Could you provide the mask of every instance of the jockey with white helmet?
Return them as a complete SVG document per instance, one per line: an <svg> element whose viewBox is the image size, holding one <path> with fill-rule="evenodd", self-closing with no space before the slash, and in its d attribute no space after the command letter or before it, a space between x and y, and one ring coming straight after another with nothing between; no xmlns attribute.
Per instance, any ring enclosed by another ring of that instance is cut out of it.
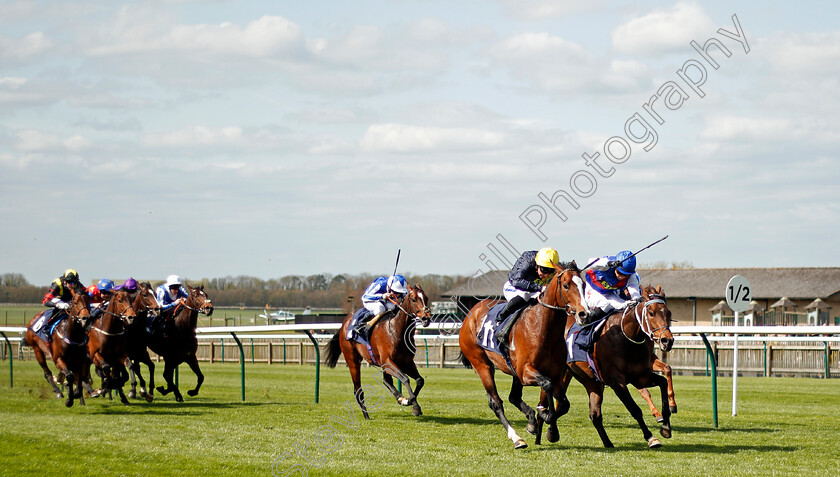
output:
<svg viewBox="0 0 840 477"><path fill-rule="evenodd" d="M365 291L362 297L363 306L372 313L373 318L368 321L367 326L368 330L383 316L388 312L396 308L395 304L392 300L399 302L403 299L408 292L406 280L404 276L400 275L392 275L388 277L381 276L374 280Z"/></svg>
<svg viewBox="0 0 840 477"><path fill-rule="evenodd" d="M185 302L188 297L188 293L184 288L181 278L177 275L169 275L164 283L160 285L156 288L156 298L161 308L162 313L169 311L174 307Z"/></svg>
<svg viewBox="0 0 840 477"><path fill-rule="evenodd" d="M641 299L640 279L636 271L636 260L631 251L621 251L615 256L606 256L598 258L585 274L586 285L585 298L586 303L592 311L589 317L589 321L595 321L616 310L620 310ZM581 318L575 317L580 322Z"/></svg>

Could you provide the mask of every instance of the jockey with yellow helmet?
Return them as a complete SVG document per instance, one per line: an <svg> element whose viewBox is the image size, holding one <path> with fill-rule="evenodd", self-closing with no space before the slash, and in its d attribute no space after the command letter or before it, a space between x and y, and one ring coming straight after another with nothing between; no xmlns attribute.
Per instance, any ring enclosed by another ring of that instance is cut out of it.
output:
<svg viewBox="0 0 840 477"><path fill-rule="evenodd" d="M546 247L538 251L525 251L515 263L508 276L508 281L504 284L503 293L508 302L505 308L499 314L497 325L502 323L511 314L527 305L528 301L538 297L555 273L554 265L559 263L559 253L554 249ZM508 335L513 325L513 319L495 333L501 347L507 348Z"/></svg>
<svg viewBox="0 0 840 477"><path fill-rule="evenodd" d="M46 320L38 322L32 330L37 332L45 325L51 324L66 315L65 311L70 308L73 298L71 288L80 291L84 291L84 286L81 284L78 273L73 269L67 269L64 274L53 281L50 286L42 301L44 305L53 309L45 311Z"/></svg>

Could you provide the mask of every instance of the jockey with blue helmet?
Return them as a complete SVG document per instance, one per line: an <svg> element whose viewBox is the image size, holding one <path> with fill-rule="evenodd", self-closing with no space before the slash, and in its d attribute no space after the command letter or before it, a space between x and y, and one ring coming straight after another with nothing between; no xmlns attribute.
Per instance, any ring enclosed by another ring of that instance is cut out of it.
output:
<svg viewBox="0 0 840 477"><path fill-rule="evenodd" d="M585 273L586 288L584 300L592 312L589 316L589 321L595 321L614 311L623 309L641 299L640 277L636 272L636 260L631 251L622 251L614 256L599 257ZM581 318L576 317L580 324Z"/></svg>
<svg viewBox="0 0 840 477"><path fill-rule="evenodd" d="M88 293L91 298L91 322L103 314L103 311L107 306L115 290L115 283L109 279L103 278L94 287L93 285L88 288Z"/></svg>
<svg viewBox="0 0 840 477"><path fill-rule="evenodd" d="M362 301L363 305L373 316L366 325L368 330L383 316L388 312L396 308L394 301L401 302L408 292L406 278L401 275L392 275L388 277L381 276L374 280L365 291L362 297Z"/></svg>

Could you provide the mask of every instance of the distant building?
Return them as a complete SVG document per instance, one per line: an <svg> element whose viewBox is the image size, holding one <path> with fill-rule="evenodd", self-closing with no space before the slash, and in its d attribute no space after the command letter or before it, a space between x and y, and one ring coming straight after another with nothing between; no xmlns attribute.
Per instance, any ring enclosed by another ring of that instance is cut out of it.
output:
<svg viewBox="0 0 840 477"><path fill-rule="evenodd" d="M638 269L643 285L661 286L667 297L668 306L679 325L711 325L714 313L720 315L715 324L732 324L733 313L725 306L719 306L724 297L725 286L732 276L741 275L747 278L751 285L753 324L808 324L808 312L813 319L810 324L840 324L840 267L815 268L705 268L683 269ZM457 303L459 308L465 312L482 299L489 297L499 297L508 274L508 270L493 270L470 280L464 284L444 293L442 297Z"/></svg>

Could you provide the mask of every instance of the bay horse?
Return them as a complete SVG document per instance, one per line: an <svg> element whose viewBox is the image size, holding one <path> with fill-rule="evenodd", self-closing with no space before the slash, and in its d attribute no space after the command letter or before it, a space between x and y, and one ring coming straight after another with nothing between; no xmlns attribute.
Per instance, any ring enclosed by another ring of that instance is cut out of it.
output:
<svg viewBox="0 0 840 477"><path fill-rule="evenodd" d="M137 397L136 387L138 378L140 383L140 396L145 398L147 402L153 402L154 384L154 372L155 366L149 355L147 345L148 340L146 329L149 317L159 314L160 308L150 283L146 282L140 282L134 299L133 307L137 315L134 321L127 329L127 351L128 359L127 363L131 379L131 387L128 395L131 399ZM149 370L149 384L148 391L140 370L140 363L146 364Z"/></svg>
<svg viewBox="0 0 840 477"><path fill-rule="evenodd" d="M484 318L492 306L501 301L493 299L482 300L470 310L460 329L459 342L462 354L461 360L466 367L475 369L487 393L489 405L505 429L516 450L526 448L527 444L515 431L505 415L502 400L498 394L494 378L494 370L497 369L513 377L509 399L510 403L519 408L528 418L527 432L535 433L537 424L534 411L522 399L522 386L538 386L549 396L554 395L556 386L561 380L566 370L563 336L567 319L574 321L576 315L582 317L588 316L588 310L584 301L584 287L577 264L573 261L562 265L554 263L555 273L539 298L538 304L529 306L523 311L510 332L510 367L501 355L484 350L478 344L478 332ZM542 419L552 424L559 415L549 406L541 406L537 409Z"/></svg>
<svg viewBox="0 0 840 477"><path fill-rule="evenodd" d="M29 323L25 336L25 342L32 347L37 361L44 371L45 378L50 385L57 398L63 398L63 394L56 384L56 380L53 376L46 362L47 356L51 357L54 362L59 373L66 378L68 389L68 395L64 405L70 408L73 404L75 395L78 391L80 404L84 405L84 398L80 390L85 373L84 369L88 359L86 345L88 340L85 331L85 327L90 317L90 296L82 289L69 288L73 296L70 308L66 310L68 317L55 327L52 333L52 339L50 343L45 342L31 330L31 326L44 315L44 311L39 312Z"/></svg>
<svg viewBox="0 0 840 477"><path fill-rule="evenodd" d="M414 342L414 331L418 322L427 327L432 316L428 306L428 297L420 285L408 286L408 293L390 314L384 316L371 330L370 343L372 355L364 344L347 340L347 328L353 317L354 311L349 312L343 321L342 326L329 341L326 351L325 365L335 367L339 358L343 354L349 370L354 387L355 398L363 413L365 419L370 419L364 399L364 392L361 387L361 362L363 358L368 364L378 367L382 370L384 384L402 406L413 406L412 413L415 417L423 414L417 398L425 382L418 371L414 359L416 349ZM396 377L405 387L408 398L404 397L394 385L392 377ZM416 387L412 390L409 378L415 379Z"/></svg>
<svg viewBox="0 0 840 477"><path fill-rule="evenodd" d="M128 381L128 374L125 364L127 353L127 347L126 330L136 317L131 298L127 290L119 290L114 293L99 317L95 318L90 326L88 345L88 349L90 360L95 367L97 375L101 376L103 390L111 390L116 389L123 405L129 403L122 389L123 385Z"/></svg>
<svg viewBox="0 0 840 477"><path fill-rule="evenodd" d="M211 317L213 310L213 304L205 292L203 285L195 288L184 285L188 291L188 296L183 304L176 305L171 316L160 317L166 320L166 332L162 335L154 335L148 339L148 347L157 354L163 357L165 362L163 375L167 388L160 386L156 390L162 395L166 395L173 391L176 402L183 402L183 398L178 388L173 381L174 372L177 366L186 362L197 377L197 383L195 388L187 391L188 396L196 396L204 380L204 376L201 371L197 360L196 353L198 345L196 334L197 321L199 312Z"/></svg>
<svg viewBox="0 0 840 477"><path fill-rule="evenodd" d="M643 413L630 394L627 386L632 385L640 389L655 386L660 388L663 408L660 434L666 438L671 438L670 417L666 378L653 372L652 348L655 342L662 351L669 351L674 343L673 335L670 330L671 315L660 287L646 287L641 290L643 301L610 315L600 331L592 355L598 377L586 362L570 362L560 387L562 394L561 402L568 411L565 393L572 376L582 383L589 396L589 416L605 447L610 448L614 447L604 429L601 408L605 384L612 389L639 425L650 448L661 447L661 442L654 437L644 422ZM574 322L570 317L566 324L566 335Z"/></svg>

